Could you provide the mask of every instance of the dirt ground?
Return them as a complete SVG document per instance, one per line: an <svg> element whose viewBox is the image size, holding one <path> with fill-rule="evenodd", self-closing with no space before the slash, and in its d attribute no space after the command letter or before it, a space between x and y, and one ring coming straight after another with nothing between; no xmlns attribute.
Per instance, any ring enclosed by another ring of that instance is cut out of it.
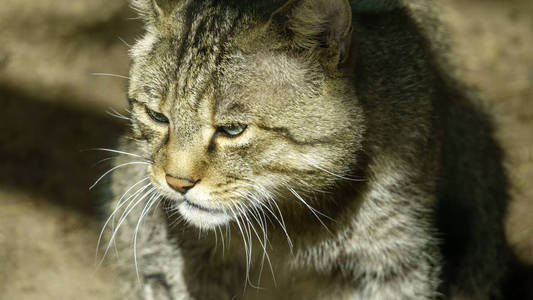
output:
<svg viewBox="0 0 533 300"><path fill-rule="evenodd" d="M3 0L0 10L0 155L0 300L23 299L34 300L55 299L114 299L113 273L105 268L95 269L95 250L100 218L98 207L102 192L89 192L88 188L103 170L103 166L94 164L106 155L84 150L96 147L111 146L126 123L104 113L110 108L124 109L126 81L120 78L88 75L94 73L128 74L127 43L132 43L140 31L138 23L125 1L87 0ZM487 98L487 105L497 121L499 138L503 144L508 157L507 164L513 184L513 198L507 223L508 239L522 260L533 264L533 61L533 0L444 0L441 15L452 36L452 51L458 58L458 71L461 78L479 88Z"/></svg>

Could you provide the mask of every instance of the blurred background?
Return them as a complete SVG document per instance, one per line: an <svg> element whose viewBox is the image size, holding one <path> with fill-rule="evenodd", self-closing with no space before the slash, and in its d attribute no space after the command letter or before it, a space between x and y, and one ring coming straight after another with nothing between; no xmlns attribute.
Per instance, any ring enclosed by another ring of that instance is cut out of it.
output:
<svg viewBox="0 0 533 300"><path fill-rule="evenodd" d="M105 113L111 109L123 111L126 105L126 79L89 74L104 73L128 76L127 48L142 31L139 22L125 0L1 0L0 11L0 299L113 299L113 273L105 267L95 269L95 247L101 219L98 208L99 192L91 192L87 189L105 169L105 164L95 164L107 155L84 150L97 147L112 147L121 131L127 127L127 122ZM457 57L459 76L465 81L479 88L486 97L488 109L495 117L498 129L497 134L507 153L507 166L511 176L513 200L506 224L509 242L523 262L533 263L533 0L443 0L441 16L451 35L453 53Z"/></svg>

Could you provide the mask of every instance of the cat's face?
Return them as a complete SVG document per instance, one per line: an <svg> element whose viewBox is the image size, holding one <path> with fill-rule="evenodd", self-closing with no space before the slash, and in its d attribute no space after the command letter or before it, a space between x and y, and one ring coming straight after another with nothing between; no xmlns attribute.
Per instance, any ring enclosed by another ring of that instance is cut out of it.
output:
<svg viewBox="0 0 533 300"><path fill-rule="evenodd" d="M153 29L132 50L133 61L129 93L135 137L140 140L140 149L154 162L148 167L151 181L159 193L174 201L181 215L189 222L203 228L213 228L249 211L282 208L304 209L303 200L309 202L315 194L330 190L342 176L347 176L356 159L362 133L360 113L349 80L329 77L315 58L268 43L281 38L268 36L273 32L264 29L263 25L230 11L224 11L224 18L214 17L218 12L215 8L211 13L204 11L188 24L180 24L172 34L162 34L161 30Z"/></svg>

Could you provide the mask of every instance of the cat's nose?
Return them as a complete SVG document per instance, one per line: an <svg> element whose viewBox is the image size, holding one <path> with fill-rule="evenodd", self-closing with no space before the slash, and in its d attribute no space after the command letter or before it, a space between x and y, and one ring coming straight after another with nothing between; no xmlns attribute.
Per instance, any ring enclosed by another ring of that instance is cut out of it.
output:
<svg viewBox="0 0 533 300"><path fill-rule="evenodd" d="M182 194L184 194L189 190L194 187L199 180L195 181L188 178L175 177L167 174L165 178L169 186Z"/></svg>

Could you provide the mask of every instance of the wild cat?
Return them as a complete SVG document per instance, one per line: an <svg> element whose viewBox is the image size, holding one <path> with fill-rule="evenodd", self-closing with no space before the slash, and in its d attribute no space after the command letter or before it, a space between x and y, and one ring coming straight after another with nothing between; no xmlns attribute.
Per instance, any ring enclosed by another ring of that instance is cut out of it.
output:
<svg viewBox="0 0 533 300"><path fill-rule="evenodd" d="M475 95L449 75L444 60L409 9L395 1L297 0L284 1L132 0L146 24L146 32L130 51L132 61L128 94L131 113L131 132L121 139L112 187L115 196L105 228L111 228L105 253L117 245L122 299L501 299L508 255L503 228L508 188L499 145L493 140L491 121L481 108Z"/></svg>

